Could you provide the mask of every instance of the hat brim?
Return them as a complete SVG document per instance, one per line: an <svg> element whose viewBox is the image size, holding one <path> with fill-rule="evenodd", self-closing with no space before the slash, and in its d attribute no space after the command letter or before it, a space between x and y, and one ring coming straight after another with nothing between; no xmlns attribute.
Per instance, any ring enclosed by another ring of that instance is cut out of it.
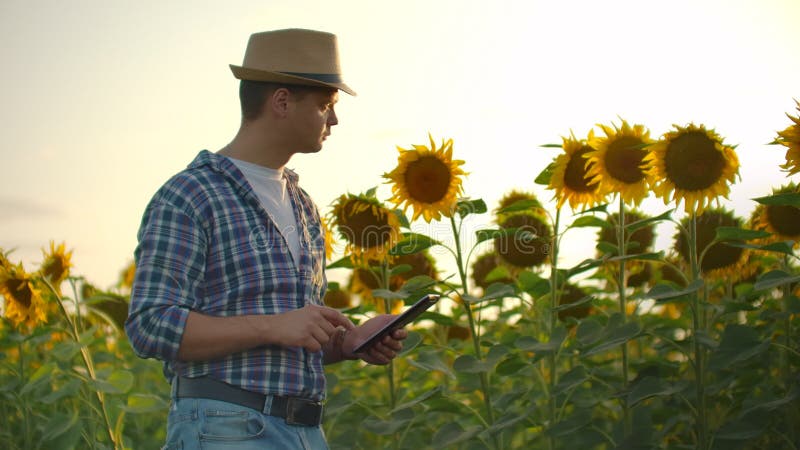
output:
<svg viewBox="0 0 800 450"><path fill-rule="evenodd" d="M306 77L278 72L267 71L242 67L230 64L230 68L236 78L242 80L260 81L299 85L328 87L344 91L348 94L354 96L358 94L343 82L328 82Z"/></svg>

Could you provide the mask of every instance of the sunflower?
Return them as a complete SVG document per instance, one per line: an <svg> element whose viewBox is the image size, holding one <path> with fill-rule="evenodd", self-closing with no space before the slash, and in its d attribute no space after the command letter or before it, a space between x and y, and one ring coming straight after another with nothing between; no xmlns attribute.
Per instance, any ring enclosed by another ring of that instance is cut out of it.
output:
<svg viewBox="0 0 800 450"><path fill-rule="evenodd" d="M60 285L69 275L69 270L72 265L71 263L72 249L68 253L65 249L65 245L63 242L56 247L53 241L50 241L50 249L49 254L44 248L42 251L45 258L40 269L42 276L60 293Z"/></svg>
<svg viewBox="0 0 800 450"><path fill-rule="evenodd" d="M635 243L635 247L630 249L634 253L643 253L652 247L655 239L655 224L648 224L648 225L638 229L631 233L626 233L626 240L628 244ZM618 213L613 213L610 218L610 223L617 225L601 228L598 234L598 241L611 243L617 245L616 226L619 226L620 219ZM626 225L646 219L648 217L638 211L632 210L626 210L624 214Z"/></svg>
<svg viewBox="0 0 800 450"><path fill-rule="evenodd" d="M396 214L388 209L379 201L372 196L347 194L336 199L331 215L331 222L338 230L339 234L347 243L346 250L355 261L365 260L381 260L387 257L389 250L400 241L399 220Z"/></svg>
<svg viewBox="0 0 800 450"><path fill-rule="evenodd" d="M353 269L349 282L349 290L354 293L360 296L365 303L373 304L378 312L383 313L387 312L384 301L373 296L371 290L381 288L380 276L375 269L368 266L363 267L357 267ZM404 302L400 300L392 300L390 303L390 313L395 314L399 313L404 305Z"/></svg>
<svg viewBox="0 0 800 450"><path fill-rule="evenodd" d="M567 283L562 288L559 299L559 305L574 303L586 297L587 293L579 287L572 284ZM559 310L558 315L559 320L564 321L571 317L575 319L582 319L589 315L592 309L590 301L567 309Z"/></svg>
<svg viewBox="0 0 800 450"><path fill-rule="evenodd" d="M513 206L517 209L539 213L544 213L545 211L541 203L535 195L531 193L512 189L512 190L504 194L502 198L499 200L498 205L494 212L498 223L510 213L505 211L508 208Z"/></svg>
<svg viewBox="0 0 800 450"><path fill-rule="evenodd" d="M800 240L800 208L789 205L769 205L759 204L754 211L751 219L754 229L766 231L773 234L763 242L765 243L779 241L792 240L797 244ZM798 193L798 186L793 183L791 183L773 191L773 195L792 193Z"/></svg>
<svg viewBox="0 0 800 450"><path fill-rule="evenodd" d="M777 133L778 136L773 143L782 145L788 148L786 155L785 154L786 163L781 166L790 176L800 172L800 114L797 118L787 114L793 124L782 131ZM796 100L797 110L800 111L800 101Z"/></svg>
<svg viewBox="0 0 800 450"><path fill-rule="evenodd" d="M406 265L411 266L409 270L402 272L391 277L390 282L390 289L395 290L400 289L404 283L416 276L426 276L435 280L438 278L438 272L436 268L434 259L425 251L419 252L407 255L402 255L396 258L393 263L394 266Z"/></svg>
<svg viewBox="0 0 800 450"><path fill-rule="evenodd" d="M665 133L661 140L652 146L652 150L647 159L649 166L648 173L657 181L653 188L654 193L663 199L666 204L673 200L677 203L684 201L685 211L701 213L709 205L711 200L718 200L719 195L727 198L730 191L730 186L738 176L739 162L734 148L724 144L722 138L712 130L708 130L702 125L689 124L685 127L674 126L676 130Z"/></svg>
<svg viewBox="0 0 800 450"><path fill-rule="evenodd" d="M511 214L499 224L502 229L515 229L512 235L495 237L495 251L504 261L514 266L522 268L542 265L548 260L552 231L549 223L543 215L530 212Z"/></svg>
<svg viewBox="0 0 800 450"><path fill-rule="evenodd" d="M455 324L447 327L447 340L458 340L465 341L471 338L471 332L469 327L464 326Z"/></svg>
<svg viewBox="0 0 800 450"><path fill-rule="evenodd" d="M321 219L321 223L325 244L325 251L326 259L330 260L332 256L333 252L334 237L327 219L323 217Z"/></svg>
<svg viewBox="0 0 800 450"><path fill-rule="evenodd" d="M352 297L349 291L341 288L338 283L330 283L324 296L324 304L330 307L340 309L352 307Z"/></svg>
<svg viewBox="0 0 800 450"><path fill-rule="evenodd" d="M627 204L639 204L649 193L650 182L645 170L645 159L649 152L648 146L654 142L649 135L649 131L642 125L636 124L631 126L623 119L621 127L598 124L605 133L605 137L596 137L592 131L589 136L589 143L595 150L586 155L587 160L593 164L586 175L594 182L598 182L601 193L605 195L618 193L622 201Z"/></svg>
<svg viewBox="0 0 800 450"><path fill-rule="evenodd" d="M555 158L551 175L547 188L555 191L554 196L557 201L557 208L561 208L565 202L569 202L571 208L576 210L578 206L591 207L604 201L605 197L599 190L599 183L592 181L588 174L595 164L586 159L587 155L596 150L584 140L577 140L573 134L570 138L562 137L563 142L562 148L565 152ZM591 131L590 137L594 135Z"/></svg>
<svg viewBox="0 0 800 450"><path fill-rule="evenodd" d="M477 257L471 267L472 278L475 285L485 290L490 285L495 282L504 283L513 283L512 273L512 269L506 265L495 251L490 251Z"/></svg>
<svg viewBox="0 0 800 450"><path fill-rule="evenodd" d="M135 277L136 267L135 261L130 261L128 265L120 272L120 279L118 285L123 288L131 289L133 285Z"/></svg>
<svg viewBox="0 0 800 450"><path fill-rule="evenodd" d="M697 226L696 241L698 258L702 258L700 262L701 272L708 277L736 281L749 276L752 268L747 265L749 251L743 248L731 246L723 242L717 242L712 245L719 227L741 227L742 220L723 208L706 209L703 214L696 216ZM679 232L675 238L675 249L685 262L689 262L689 243L684 233ZM681 223L684 229L689 229L691 217L685 217Z"/></svg>
<svg viewBox="0 0 800 450"><path fill-rule="evenodd" d="M412 221L422 215L425 221L429 222L433 219L440 220L442 215L451 217L455 209L458 196L463 193L462 184L462 176L466 174L460 167L465 161L452 159L453 139L446 140L437 150L433 137L429 134L430 148L423 145L413 145L412 149L397 147L399 152L398 165L392 172L383 175L392 185L393 196L388 200L398 206L405 204L403 208L404 213L411 205L414 211Z"/></svg>
<svg viewBox="0 0 800 450"><path fill-rule="evenodd" d="M23 324L34 328L37 324L46 322L46 305L40 290L35 284L33 277L24 270L22 262L15 266L10 264L0 267L0 294L5 298L5 314L8 319L17 326Z"/></svg>

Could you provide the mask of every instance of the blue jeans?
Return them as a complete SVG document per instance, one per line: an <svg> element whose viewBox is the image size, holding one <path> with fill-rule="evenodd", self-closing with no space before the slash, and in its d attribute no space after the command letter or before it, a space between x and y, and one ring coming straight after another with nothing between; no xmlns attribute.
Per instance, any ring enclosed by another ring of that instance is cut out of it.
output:
<svg viewBox="0 0 800 450"><path fill-rule="evenodd" d="M197 398L185 398L177 399L173 397L168 417L167 430L167 443L162 450L321 450L328 449L321 426L288 425L283 418L270 416L256 410L227 402Z"/></svg>

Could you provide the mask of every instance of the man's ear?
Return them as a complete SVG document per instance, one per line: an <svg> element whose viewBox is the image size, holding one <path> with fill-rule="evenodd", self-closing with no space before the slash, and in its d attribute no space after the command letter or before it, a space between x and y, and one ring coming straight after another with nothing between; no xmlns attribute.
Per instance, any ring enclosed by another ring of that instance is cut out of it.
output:
<svg viewBox="0 0 800 450"><path fill-rule="evenodd" d="M290 92L285 88L279 88L274 91L269 100L269 105L273 113L280 117L285 117L289 110L289 106Z"/></svg>

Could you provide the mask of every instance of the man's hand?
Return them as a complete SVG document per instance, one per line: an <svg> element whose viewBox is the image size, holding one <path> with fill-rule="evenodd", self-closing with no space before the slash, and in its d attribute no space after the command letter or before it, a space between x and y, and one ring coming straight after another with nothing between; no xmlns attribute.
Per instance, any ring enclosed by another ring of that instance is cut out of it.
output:
<svg viewBox="0 0 800 450"><path fill-rule="evenodd" d="M356 327L348 318L338 311L329 307L310 304L300 309L273 316L270 325L270 332L274 337L278 345L286 347L302 347L311 352L321 351L323 347L331 338L337 330L337 326L341 326L348 330L352 330Z"/></svg>
<svg viewBox="0 0 800 450"><path fill-rule="evenodd" d="M362 342L385 325L392 321L397 316L384 314L373 318L365 322L361 325L346 333L344 341L342 345L343 354L349 357L351 355L359 358L370 364L383 365L388 364L402 349L402 340L406 339L409 333L404 329L400 329L396 330L384 337L381 341L377 342L365 351L357 354L352 353L353 349Z"/></svg>

